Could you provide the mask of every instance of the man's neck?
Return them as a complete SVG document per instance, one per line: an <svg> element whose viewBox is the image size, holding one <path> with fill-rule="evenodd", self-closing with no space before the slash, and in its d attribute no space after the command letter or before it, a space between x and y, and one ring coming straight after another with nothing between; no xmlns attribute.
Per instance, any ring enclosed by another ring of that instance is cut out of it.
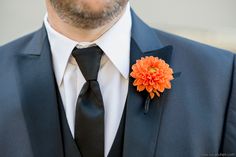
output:
<svg viewBox="0 0 236 157"><path fill-rule="evenodd" d="M112 21L101 27L99 27L95 29L91 29L87 30L88 29L83 29L77 28L63 21L57 14L53 9L52 7L48 5L47 7L48 13L48 21L51 26L52 27L58 32L71 39L78 42L90 42L94 41L104 34L107 31L117 22L124 13L126 11L124 11L116 18L112 20Z"/></svg>

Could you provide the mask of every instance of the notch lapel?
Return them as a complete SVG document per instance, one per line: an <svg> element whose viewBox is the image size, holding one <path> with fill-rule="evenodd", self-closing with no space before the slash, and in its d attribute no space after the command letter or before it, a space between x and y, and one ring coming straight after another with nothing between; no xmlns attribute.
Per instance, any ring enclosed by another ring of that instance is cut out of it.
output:
<svg viewBox="0 0 236 157"><path fill-rule="evenodd" d="M43 26L38 32L36 32L24 52L21 53L18 57L18 77L19 91L21 98L22 109L24 114L28 132L30 138L30 142L32 150L34 157L63 157L63 152L62 141L60 127L58 112L58 108L55 85L54 76L52 68L50 48L49 43L46 36L46 32Z"/></svg>
<svg viewBox="0 0 236 157"><path fill-rule="evenodd" d="M161 124L161 119L165 101L168 94L168 89L158 98L157 97L150 101L150 106L148 114L144 114L144 105L148 94L144 92L138 92L133 85L134 78L129 77L129 87L127 99L127 110L125 131L124 140L124 146L123 157L133 157L131 156L139 157L153 157L155 153L157 146L159 131ZM132 22L133 20L130 58L130 72L132 66L136 61L142 57L147 56L152 56L160 58L164 60L170 65L173 46L163 46L157 36L153 29L152 29L142 22L132 11ZM175 78L180 76L180 73L175 73L174 76Z"/></svg>

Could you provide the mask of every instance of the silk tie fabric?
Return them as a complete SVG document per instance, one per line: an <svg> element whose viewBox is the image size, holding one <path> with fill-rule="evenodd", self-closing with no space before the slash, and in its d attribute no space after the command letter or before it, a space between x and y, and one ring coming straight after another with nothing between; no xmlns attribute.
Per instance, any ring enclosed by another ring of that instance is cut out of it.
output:
<svg viewBox="0 0 236 157"><path fill-rule="evenodd" d="M104 106L102 96L97 78L100 65L100 61L103 54L103 52L97 45L92 47L80 49L76 48L72 51L72 55L75 59L86 81L82 88L77 100L76 108L75 125L75 140L83 157L104 157Z"/></svg>

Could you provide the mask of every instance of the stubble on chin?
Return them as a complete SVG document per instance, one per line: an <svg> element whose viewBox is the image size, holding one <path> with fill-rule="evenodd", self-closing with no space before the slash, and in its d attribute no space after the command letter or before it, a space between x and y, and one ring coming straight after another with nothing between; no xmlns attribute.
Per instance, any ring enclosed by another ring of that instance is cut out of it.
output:
<svg viewBox="0 0 236 157"><path fill-rule="evenodd" d="M58 15L64 22L69 24L77 28L88 30L91 29L95 29L97 28L105 25L112 21L120 15L124 9L128 1L129 0L114 0L110 1L105 4L104 3L104 7L94 10L87 4L82 1L79 4L74 1L76 0L50 0L51 4L57 13Z"/></svg>

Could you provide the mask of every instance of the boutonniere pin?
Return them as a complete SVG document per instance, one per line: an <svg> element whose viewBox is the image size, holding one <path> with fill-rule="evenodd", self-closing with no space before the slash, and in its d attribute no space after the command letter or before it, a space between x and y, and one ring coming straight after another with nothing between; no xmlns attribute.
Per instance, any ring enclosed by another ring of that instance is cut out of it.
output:
<svg viewBox="0 0 236 157"><path fill-rule="evenodd" d="M160 94L164 92L165 89L171 89L171 83L170 81L174 79L173 75L173 71L171 67L164 60L160 59L157 57L149 56L145 56L147 57L142 57L141 59L137 60L135 64L133 65L132 66L132 72L129 74L135 79L132 85L137 86L137 91L140 92L144 91L148 92L148 96L145 103L145 113L147 113L149 109L149 104L151 100L152 99L157 96L158 97L160 97Z"/></svg>

